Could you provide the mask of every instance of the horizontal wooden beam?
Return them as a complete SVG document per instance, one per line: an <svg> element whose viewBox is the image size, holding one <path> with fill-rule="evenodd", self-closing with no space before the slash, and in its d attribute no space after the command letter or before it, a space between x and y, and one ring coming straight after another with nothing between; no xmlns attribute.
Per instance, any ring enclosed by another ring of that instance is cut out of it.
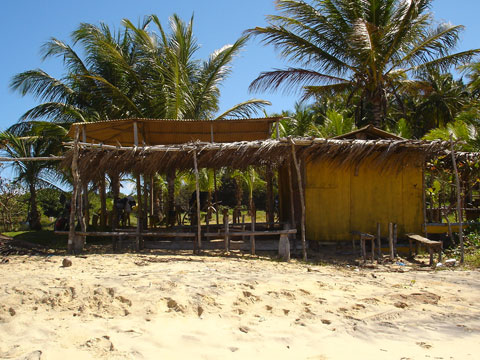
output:
<svg viewBox="0 0 480 360"><path fill-rule="evenodd" d="M48 157L18 157L14 158L6 157L0 157L0 162L14 162L35 161L60 161L64 159L64 157L62 156L52 156Z"/></svg>

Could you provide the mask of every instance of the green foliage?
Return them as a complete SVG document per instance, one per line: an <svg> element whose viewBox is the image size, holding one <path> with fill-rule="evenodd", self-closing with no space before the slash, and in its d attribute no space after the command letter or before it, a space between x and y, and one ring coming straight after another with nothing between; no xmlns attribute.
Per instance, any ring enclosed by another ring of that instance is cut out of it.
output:
<svg viewBox="0 0 480 360"><path fill-rule="evenodd" d="M39 189L37 196L38 203L42 210L44 215L48 217L52 217L56 218L62 214L64 210L64 205L60 201L60 197L63 192L62 190L49 188Z"/></svg>
<svg viewBox="0 0 480 360"><path fill-rule="evenodd" d="M347 117L338 111L333 109L329 109L326 113L325 119L323 125L319 127L318 131L321 136L326 138L338 136L355 130L355 127L353 118Z"/></svg>
<svg viewBox="0 0 480 360"><path fill-rule="evenodd" d="M31 70L15 75L10 84L11 88L18 91L23 95L29 94L44 102L29 110L22 116L23 120L42 118L56 122L66 123L137 117L150 118L194 119L214 118L219 108L220 86L231 73L231 64L245 45L246 38L242 37L212 53L207 60L195 59L199 47L193 32L193 18L187 23L174 14L170 19L170 28L165 30L156 15L147 16L137 27L128 19L123 20L121 28L116 32L105 24L96 25L85 23L80 24L71 35L74 47L60 40L53 38L42 46L43 59L58 57L63 61L66 74L59 80L40 70ZM218 118L235 117L247 117L271 103L257 99L250 99L234 106L220 114ZM79 47L79 52L73 48Z"/></svg>
<svg viewBox="0 0 480 360"><path fill-rule="evenodd" d="M452 66L469 62L480 50L471 50L453 53L463 27L444 23L436 23L430 10L431 0L414 0L410 1L394 0L371 0L359 1L343 0L305 1L281 0L276 3L279 14L267 16L268 25L248 30L248 34L260 37L264 44L272 45L280 52L280 56L295 65L285 69L263 72L250 85L251 90L275 90L282 88L287 92L299 88L303 93L303 98L316 97L347 92L350 98L356 98L356 122L358 126L371 123L377 126L384 126L388 107L388 96L395 96L401 82L418 74L425 70L435 68L446 71Z"/></svg>

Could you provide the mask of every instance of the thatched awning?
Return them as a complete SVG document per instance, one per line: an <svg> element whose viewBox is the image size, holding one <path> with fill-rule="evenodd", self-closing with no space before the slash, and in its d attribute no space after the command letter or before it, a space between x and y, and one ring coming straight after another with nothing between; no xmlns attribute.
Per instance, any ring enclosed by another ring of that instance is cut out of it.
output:
<svg viewBox="0 0 480 360"><path fill-rule="evenodd" d="M445 150L449 146L448 142L435 141L431 142L408 140L343 140L307 139L303 138L291 139L272 140L225 143L205 143L199 142L177 145L165 145L134 147L125 147L80 143L79 152L78 167L83 180L93 180L101 177L106 173L166 173L169 169L186 170L193 168L193 152L197 152L198 164L199 168L217 168L226 167L243 169L249 166L257 166L270 165L274 167L279 167L290 160L293 145L297 154L301 158L314 157L321 160L325 160L336 166L347 166L353 164L359 164L367 157L373 160L383 168L400 166L403 160L409 157L419 158L423 159ZM70 150L65 154L64 167L70 167L74 150Z"/></svg>
<svg viewBox="0 0 480 360"><path fill-rule="evenodd" d="M157 119L132 119L112 120L88 123L76 123L72 125L67 135L73 139L77 128L80 128L80 140L84 139L85 142L110 145L131 146L135 145L134 136L134 123L137 127L138 145L159 145L182 144L196 141L226 143L238 141L245 141L264 140L270 138L273 123L281 119L278 116L268 118L223 120L179 120Z"/></svg>

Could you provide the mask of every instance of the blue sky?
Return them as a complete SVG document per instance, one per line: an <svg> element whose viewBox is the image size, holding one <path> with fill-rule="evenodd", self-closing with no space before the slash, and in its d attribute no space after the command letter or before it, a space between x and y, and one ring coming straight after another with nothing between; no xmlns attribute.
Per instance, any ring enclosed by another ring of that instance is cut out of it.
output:
<svg viewBox="0 0 480 360"><path fill-rule="evenodd" d="M20 94L11 92L8 87L10 80L16 73L35 68L42 68L54 76L61 76L63 72L60 62L51 60L42 62L39 54L40 46L52 36L69 42L69 35L80 22L95 23L104 22L112 26L120 27L121 18L129 18L135 23L145 15L156 13L166 27L169 15L176 13L185 20L194 14L194 31L201 47L198 56L203 59L216 49L233 42L248 28L265 25L265 15L275 13L274 0L246 0L240 1L218 0L178 0L174 1L154 0L83 0L79 1L57 0L17 0L1 2L0 23L2 27L2 51L0 71L0 130L3 130L17 121L24 112L35 105L36 101L29 96L22 98ZM234 63L233 72L229 79L223 84L220 110L224 110L237 103L253 97L263 98L271 101L273 105L267 108L268 113L292 109L297 96L265 93L255 94L248 94L248 85L260 72L285 65L278 59L273 49L261 46L258 41L251 40L241 55ZM466 25L458 50L480 48L478 15L480 8L480 2L476 0L435 0L432 9L437 20Z"/></svg>

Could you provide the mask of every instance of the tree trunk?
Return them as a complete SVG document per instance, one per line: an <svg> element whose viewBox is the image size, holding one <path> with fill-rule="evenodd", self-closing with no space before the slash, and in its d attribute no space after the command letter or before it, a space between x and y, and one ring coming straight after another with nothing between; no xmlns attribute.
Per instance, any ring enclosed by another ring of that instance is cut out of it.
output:
<svg viewBox="0 0 480 360"><path fill-rule="evenodd" d="M32 230L41 230L40 216L38 211L36 197L37 196L36 191L35 185L31 183L29 186L30 194L30 207L29 224L29 228Z"/></svg>

